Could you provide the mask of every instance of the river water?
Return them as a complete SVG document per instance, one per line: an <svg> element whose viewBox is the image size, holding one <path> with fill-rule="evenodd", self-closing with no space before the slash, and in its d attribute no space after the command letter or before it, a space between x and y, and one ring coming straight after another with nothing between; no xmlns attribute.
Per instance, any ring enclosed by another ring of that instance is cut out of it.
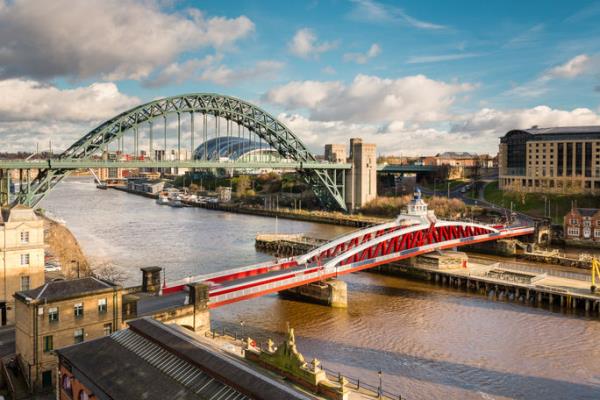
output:
<svg viewBox="0 0 600 400"><path fill-rule="evenodd" d="M326 367L377 385L377 371L382 369L384 389L401 394L409 399L600 399L600 318L580 315L565 315L559 310L553 311L506 302L489 300L484 297L439 287L426 283L368 273L357 273L342 278L348 283L348 309L338 309L281 299L275 294L213 310L212 325L240 331L240 321L245 321L245 334L262 341L272 337L276 342L282 338L288 322L295 330L299 349L308 360L317 357ZM127 284L140 284L139 266L159 265L166 268L167 281L267 260L269 256L255 252L254 235L261 232L305 233L325 238L336 236L346 231L343 227L242 215L192 208L175 209L157 205L153 200L112 190L100 191L87 178L72 178L63 182L53 190L41 205L66 221L92 262L112 262L128 274Z"/></svg>

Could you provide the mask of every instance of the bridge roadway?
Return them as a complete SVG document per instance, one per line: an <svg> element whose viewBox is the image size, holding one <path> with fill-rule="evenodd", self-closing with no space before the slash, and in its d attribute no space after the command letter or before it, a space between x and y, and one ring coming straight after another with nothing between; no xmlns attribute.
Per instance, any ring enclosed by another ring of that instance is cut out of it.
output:
<svg viewBox="0 0 600 400"><path fill-rule="evenodd" d="M532 234L536 228L527 226L503 227L495 227L465 222L438 221L435 225L430 225L415 223L408 226L401 226L401 222L396 221L346 234L313 250L307 254L219 272L213 274L187 278L163 287L163 296L187 290L188 283L204 283L209 285L209 308L214 308L307 284L332 278L438 250L458 247L483 242Z"/></svg>
<svg viewBox="0 0 600 400"><path fill-rule="evenodd" d="M310 169L349 170L352 164L344 163L307 162L290 160L283 162L233 161L182 160L180 161L175 160L171 161L166 160L162 161L154 160L134 160L112 161L89 159L47 159L43 160L0 160L0 170L32 170L44 169L69 170L73 170L91 168L190 168L209 169L213 168L236 169L261 169L265 168L278 169Z"/></svg>

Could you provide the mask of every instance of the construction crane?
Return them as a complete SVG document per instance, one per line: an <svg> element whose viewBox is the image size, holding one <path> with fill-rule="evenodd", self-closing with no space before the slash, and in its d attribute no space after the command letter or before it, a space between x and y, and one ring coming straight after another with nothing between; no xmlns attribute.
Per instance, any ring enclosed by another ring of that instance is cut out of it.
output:
<svg viewBox="0 0 600 400"><path fill-rule="evenodd" d="M591 292L594 293L596 292L596 274L600 280L600 261L597 260L599 259L593 258L592 261L591 275L592 279Z"/></svg>

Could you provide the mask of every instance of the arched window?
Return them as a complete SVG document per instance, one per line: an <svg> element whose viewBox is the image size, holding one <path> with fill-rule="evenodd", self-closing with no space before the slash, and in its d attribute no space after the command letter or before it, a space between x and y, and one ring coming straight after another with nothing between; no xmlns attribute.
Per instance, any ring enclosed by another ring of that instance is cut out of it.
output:
<svg viewBox="0 0 600 400"><path fill-rule="evenodd" d="M72 396L72 380L70 376L66 374L64 374L62 378L62 387L63 391L69 395L71 398Z"/></svg>
<svg viewBox="0 0 600 400"><path fill-rule="evenodd" d="M79 395L79 400L89 400L89 396L88 396L87 392L84 391L86 390L80 390Z"/></svg>

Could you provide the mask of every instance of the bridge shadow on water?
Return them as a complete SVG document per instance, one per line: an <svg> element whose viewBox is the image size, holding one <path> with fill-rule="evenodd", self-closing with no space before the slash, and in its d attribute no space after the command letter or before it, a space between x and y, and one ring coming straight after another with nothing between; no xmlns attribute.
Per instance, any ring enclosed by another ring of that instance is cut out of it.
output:
<svg viewBox="0 0 600 400"><path fill-rule="evenodd" d="M517 300L497 299L474 291L439 285L427 281L413 280L396 276L383 275L372 273L366 280L345 279L348 286L348 297L351 301L353 293L373 294L384 296L417 299L428 299L437 298L446 303L451 303L466 307L473 307L492 310L500 308L524 314L538 315L542 314L559 318L566 316L573 318L589 320L597 320L599 316L579 309L575 310L562 307L555 304L551 307L546 304L539 306ZM394 287L388 284L393 283Z"/></svg>
<svg viewBox="0 0 600 400"><path fill-rule="evenodd" d="M566 381L558 379L527 375L501 371L449 361L426 358L403 353L370 348L309 337L303 337L300 332L296 332L296 339L300 350L308 361L314 356L328 361L323 361L325 367L329 363L370 371L371 384L375 383L378 371L382 369L386 377L395 376L395 382L391 384L402 393L402 383L397 381L414 380L461 389L470 392L510 398L545 399L600 399L600 374L596 379L597 383L586 384ZM269 338L279 337L276 343L283 339L283 333L269 331L256 327L248 327L248 334L263 341ZM232 323L215 321L219 327L234 331L240 327ZM322 354L313 354L305 349L330 349ZM409 398L423 398L423 396L408 395ZM563 374L569 374L564 369Z"/></svg>

